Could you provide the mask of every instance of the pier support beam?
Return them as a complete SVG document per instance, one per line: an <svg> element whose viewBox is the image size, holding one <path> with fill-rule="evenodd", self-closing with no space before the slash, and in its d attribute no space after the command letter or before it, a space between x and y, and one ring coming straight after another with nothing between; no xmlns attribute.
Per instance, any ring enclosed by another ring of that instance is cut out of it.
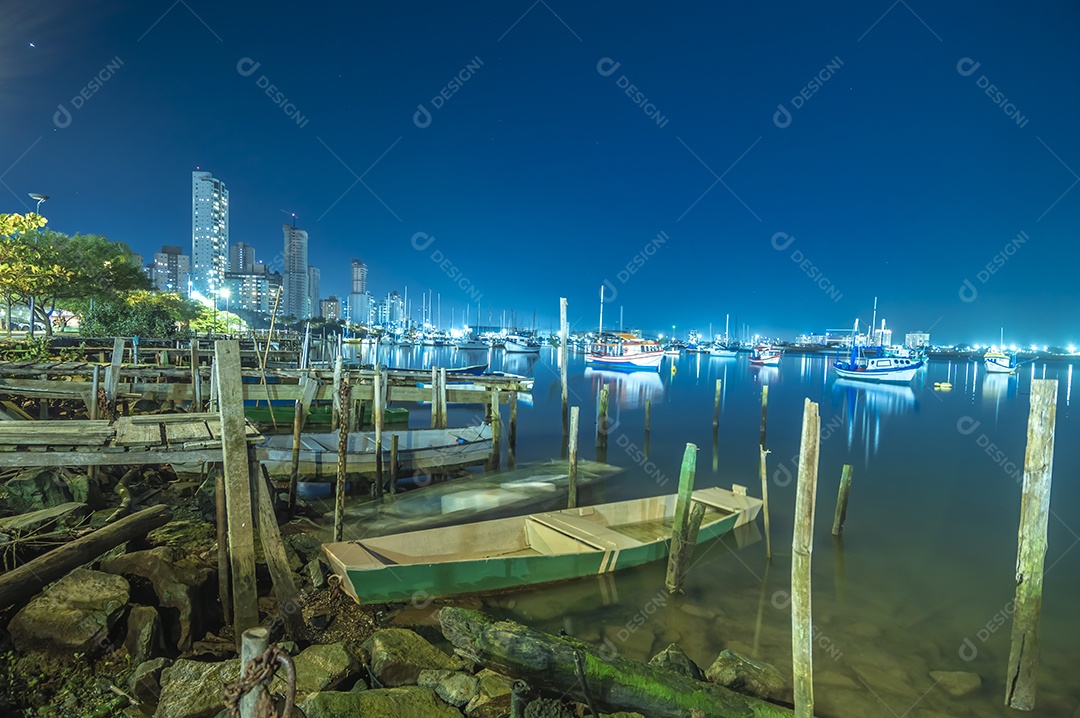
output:
<svg viewBox="0 0 1080 718"><path fill-rule="evenodd" d="M796 493L795 522L792 547L791 606L795 714L797 718L812 718L814 706L812 658L811 561L820 438L820 419L817 404L805 399Z"/></svg>

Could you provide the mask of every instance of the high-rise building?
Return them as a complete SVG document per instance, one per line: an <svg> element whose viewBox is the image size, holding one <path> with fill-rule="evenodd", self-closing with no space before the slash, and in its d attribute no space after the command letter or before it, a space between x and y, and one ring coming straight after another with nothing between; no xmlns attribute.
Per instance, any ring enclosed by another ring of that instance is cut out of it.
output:
<svg viewBox="0 0 1080 718"><path fill-rule="evenodd" d="M335 296L331 296L320 301L320 315L323 319L336 321L341 318L341 301Z"/></svg>
<svg viewBox="0 0 1080 718"><path fill-rule="evenodd" d="M320 311L320 270L316 267L309 265L308 270L309 275L308 280L309 305L312 316Z"/></svg>
<svg viewBox="0 0 1080 718"><path fill-rule="evenodd" d="M928 332L916 331L905 335L905 344L906 348L917 349L930 346L930 335Z"/></svg>
<svg viewBox="0 0 1080 718"><path fill-rule="evenodd" d="M282 314L300 319L309 318L312 314L310 306L308 251L308 233L286 223L283 227L284 236L283 269L284 294Z"/></svg>
<svg viewBox="0 0 1080 718"><path fill-rule="evenodd" d="M182 253L181 247L167 245L162 247L160 252L154 254L153 273L152 280L154 288L159 291L174 291L186 295L188 291L188 283L191 277L191 257Z"/></svg>
<svg viewBox="0 0 1080 718"><path fill-rule="evenodd" d="M375 303L374 298L370 292L358 293L354 292L349 295L348 302L348 318L351 323L361 325L370 325L372 322L372 314Z"/></svg>
<svg viewBox="0 0 1080 718"><path fill-rule="evenodd" d="M229 232L228 191L222 181L214 178L210 172L194 171L192 175L192 277L193 287L206 297L210 297L223 287L224 274L229 270L228 242Z"/></svg>
<svg viewBox="0 0 1080 718"><path fill-rule="evenodd" d="M366 285L367 273L367 268L365 263L358 259L353 259L351 265L351 293L362 294L367 291Z"/></svg>
<svg viewBox="0 0 1080 718"><path fill-rule="evenodd" d="M394 291L387 295L384 299L380 301L376 309L376 323L383 325L395 325L400 324L404 317L405 313L403 300L398 292Z"/></svg>
<svg viewBox="0 0 1080 718"><path fill-rule="evenodd" d="M238 242L230 246L229 271L235 273L251 273L256 262L254 247L246 242Z"/></svg>

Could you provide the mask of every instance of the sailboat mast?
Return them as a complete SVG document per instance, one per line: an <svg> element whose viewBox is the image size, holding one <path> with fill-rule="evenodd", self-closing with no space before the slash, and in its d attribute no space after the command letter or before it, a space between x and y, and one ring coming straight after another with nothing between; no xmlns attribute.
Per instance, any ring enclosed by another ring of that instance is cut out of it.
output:
<svg viewBox="0 0 1080 718"><path fill-rule="evenodd" d="M600 311L599 320L598 339L598 343L602 336L603 314L603 307L604 289L603 284L600 289Z"/></svg>
<svg viewBox="0 0 1080 718"><path fill-rule="evenodd" d="M869 325L870 329L870 335L867 344L871 346L873 345L873 332L876 325L876 319L877 303L878 299L875 295L874 301L872 323Z"/></svg>

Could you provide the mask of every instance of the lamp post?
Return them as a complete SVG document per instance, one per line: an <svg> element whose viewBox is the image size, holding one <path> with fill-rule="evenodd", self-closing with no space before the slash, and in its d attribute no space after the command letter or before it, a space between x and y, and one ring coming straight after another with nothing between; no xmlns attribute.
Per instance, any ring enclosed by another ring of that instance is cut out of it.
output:
<svg viewBox="0 0 1080 718"><path fill-rule="evenodd" d="M226 335L229 335L229 308L230 292L228 288L223 288L220 294L226 298L226 326L225 324L226 331Z"/></svg>
<svg viewBox="0 0 1080 718"><path fill-rule="evenodd" d="M212 288L211 292L214 298L213 301L214 312L213 313L213 318L212 331L217 334L217 317L219 294L218 290Z"/></svg>
<svg viewBox="0 0 1080 718"><path fill-rule="evenodd" d="M29 321L28 325L30 338L34 339L35 323L34 313L35 307L33 293L29 299ZM40 205L50 197L39 193L29 193L30 198L37 202L36 214L40 214ZM38 233L36 229L34 241L36 247L37 239Z"/></svg>

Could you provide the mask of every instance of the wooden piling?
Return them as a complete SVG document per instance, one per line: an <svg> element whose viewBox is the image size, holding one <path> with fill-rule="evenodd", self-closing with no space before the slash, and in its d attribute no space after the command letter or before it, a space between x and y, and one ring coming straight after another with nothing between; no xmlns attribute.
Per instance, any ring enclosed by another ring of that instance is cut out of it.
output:
<svg viewBox="0 0 1080 718"><path fill-rule="evenodd" d="M681 467L677 500L674 514L665 585L669 594L681 592L681 586L692 545L688 543L689 535L689 523L696 470L696 461L697 445L687 442Z"/></svg>
<svg viewBox="0 0 1080 718"><path fill-rule="evenodd" d="M288 507L290 515L295 511L298 481L299 454L301 445L301 434L303 423L303 404L297 399L294 406L294 418L293 422L290 479L288 494Z"/></svg>
<svg viewBox="0 0 1080 718"><path fill-rule="evenodd" d="M578 446L579 406L571 407L569 412L568 461L568 499L567 508L576 508L577 504Z"/></svg>
<svg viewBox="0 0 1080 718"><path fill-rule="evenodd" d="M230 598L228 534L228 528L225 485L224 475L220 463L215 468L215 502L217 541L217 557L219 600L221 604L225 623L231 623L232 607Z"/></svg>
<svg viewBox="0 0 1080 718"><path fill-rule="evenodd" d="M116 416L117 395L124 350L124 338L116 337L114 343L110 365L106 372L106 393L108 409L106 419L111 420Z"/></svg>
<svg viewBox="0 0 1080 718"><path fill-rule="evenodd" d="M509 409L510 415L508 433L508 468L513 469L516 465L516 449L517 427L517 391L512 391L509 395Z"/></svg>
<svg viewBox="0 0 1080 718"><path fill-rule="evenodd" d="M341 420L342 404L348 398L342 396L341 391L342 384L343 362L343 358L339 355L334 363L331 426L332 430L338 430L342 424Z"/></svg>
<svg viewBox="0 0 1080 718"><path fill-rule="evenodd" d="M766 457L769 452L759 445L760 459L760 466L759 470L761 485L763 506L762 511L764 517L764 521L766 552L767 559L771 561L771 539L767 473L766 466L767 466Z"/></svg>
<svg viewBox="0 0 1080 718"><path fill-rule="evenodd" d="M721 402L721 379L716 380L715 390L714 407L713 424L714 429L718 428Z"/></svg>
<svg viewBox="0 0 1080 718"><path fill-rule="evenodd" d="M766 424L767 420L768 392L769 388L767 384L762 388L761 407L761 418L759 444L762 448L766 448Z"/></svg>
<svg viewBox="0 0 1080 718"><path fill-rule="evenodd" d="M440 368L439 375L439 428L444 429L448 428L447 391L447 372L446 368Z"/></svg>
<svg viewBox="0 0 1080 718"><path fill-rule="evenodd" d="M842 535L849 495L853 466L845 464L843 467L841 480L839 488L832 529L832 535L837 536Z"/></svg>
<svg viewBox="0 0 1080 718"><path fill-rule="evenodd" d="M260 541L273 584L275 596L285 629L286 637L291 640L302 640L304 636L304 623L301 612L300 595L294 582L274 509L273 489L268 479L262 476L260 464L256 457L255 447L249 445L249 464L252 482L256 488L257 511Z"/></svg>
<svg viewBox="0 0 1080 718"><path fill-rule="evenodd" d="M240 639L241 647L241 677L249 663L266 651L269 645L270 633L268 629L259 626L245 630ZM261 695L267 690L264 684L259 682L241 697L239 706L241 718L257 718L256 705Z"/></svg>
<svg viewBox="0 0 1080 718"><path fill-rule="evenodd" d="M337 470L335 492L334 541L339 542L343 539L343 528L345 505L345 494L347 471L348 447L348 421L339 421L339 431L337 457ZM338 385L336 386L335 403L347 405L347 397L350 391L348 378L338 375L335 379Z"/></svg>
<svg viewBox="0 0 1080 718"><path fill-rule="evenodd" d="M438 367L432 365L431 372L431 389L432 393L431 404L431 411L430 428L434 429L438 428L439 420L438 421L439 407L439 376Z"/></svg>
<svg viewBox="0 0 1080 718"><path fill-rule="evenodd" d="M647 398L645 401L645 434L646 440L647 442L651 432L651 399Z"/></svg>
<svg viewBox="0 0 1080 718"><path fill-rule="evenodd" d="M500 392L496 387L491 390L491 413L492 443L491 468L496 471L500 468L501 450L501 419L499 398Z"/></svg>
<svg viewBox="0 0 1080 718"><path fill-rule="evenodd" d="M568 346L569 332L567 314L568 303L566 298L560 298L560 345L559 349L561 389L561 410L563 434L567 435L569 428L568 389Z"/></svg>
<svg viewBox="0 0 1080 718"><path fill-rule="evenodd" d="M814 708L812 658L811 561L820 436L820 419L817 404L805 399L800 449L792 550L791 602L795 717L800 718L812 718Z"/></svg>
<svg viewBox="0 0 1080 718"><path fill-rule="evenodd" d="M92 377L90 397L88 404L88 416L90 420L94 420L98 419L99 409L100 365L94 365L92 371ZM87 470L88 478L92 481L96 480L97 474L97 466L89 466Z"/></svg>
<svg viewBox="0 0 1080 718"><path fill-rule="evenodd" d="M252 524L253 514L241 378L239 343L235 340L220 340L215 342L214 369L213 373L217 378L220 409L221 435L228 523L228 540L231 566L234 633L238 642L244 631L259 624Z"/></svg>
<svg viewBox="0 0 1080 718"><path fill-rule="evenodd" d="M373 417L375 437L376 481L381 486L383 479L382 434L383 430L382 389L382 376L380 366L376 363L373 380Z"/></svg>
<svg viewBox="0 0 1080 718"><path fill-rule="evenodd" d="M398 476L398 463L399 441L399 434L395 433L391 435L390 468L390 477L389 492L392 496L396 494L396 483Z"/></svg>
<svg viewBox="0 0 1080 718"><path fill-rule="evenodd" d="M1052 477L1058 381L1037 379L1031 381L1031 405L1028 425L1016 569L1016 584L1010 653L1006 683L1005 705L1015 709L1031 710L1035 707L1036 674L1040 637L1040 617Z"/></svg>
<svg viewBox="0 0 1080 718"><path fill-rule="evenodd" d="M599 399L597 425L596 448L599 450L606 450L607 446L608 422L608 414L609 394L607 384L601 386Z"/></svg>

